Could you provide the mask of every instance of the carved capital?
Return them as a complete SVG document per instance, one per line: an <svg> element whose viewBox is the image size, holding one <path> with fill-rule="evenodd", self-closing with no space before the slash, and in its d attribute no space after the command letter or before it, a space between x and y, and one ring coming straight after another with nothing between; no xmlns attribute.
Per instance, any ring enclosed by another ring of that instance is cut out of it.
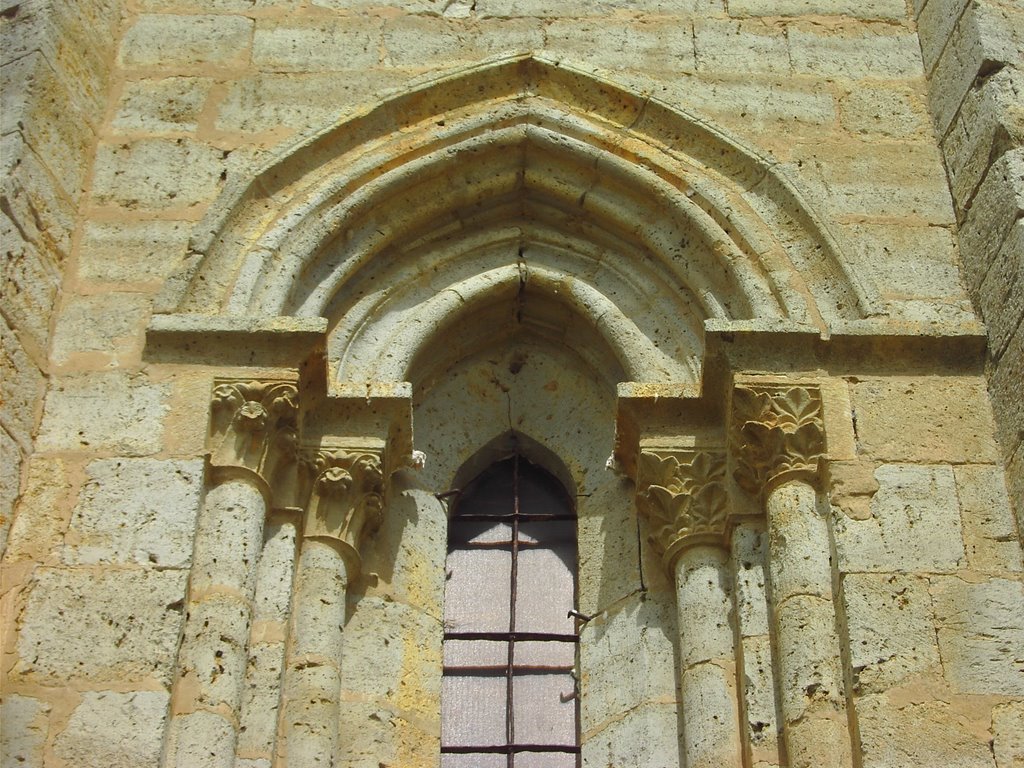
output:
<svg viewBox="0 0 1024 768"><path fill-rule="evenodd" d="M645 449L640 455L637 491L638 508L650 520L652 531L650 540L663 555L666 566L671 569L677 555L686 548L700 544L723 544L729 508L728 497L725 485L726 467L724 451Z"/></svg>
<svg viewBox="0 0 1024 768"><path fill-rule="evenodd" d="M358 550L362 538L378 528L382 519L383 501L383 473L381 457L378 453L362 450L321 449L307 452L302 458L303 470L309 482L310 494L303 536L330 539L339 544L353 574L358 571L360 560Z"/></svg>
<svg viewBox="0 0 1024 768"><path fill-rule="evenodd" d="M297 454L298 391L294 382L284 381L216 380L211 399L211 415L208 439L212 465L221 468L244 468L259 476L267 488L293 484L287 476L293 475Z"/></svg>
<svg viewBox="0 0 1024 768"><path fill-rule="evenodd" d="M734 477L739 486L753 495L760 497L782 482L798 478L813 483L817 481L819 466L825 452L824 428L822 418L822 402L819 389L814 386L779 384L745 384L733 390L730 447L736 462Z"/></svg>

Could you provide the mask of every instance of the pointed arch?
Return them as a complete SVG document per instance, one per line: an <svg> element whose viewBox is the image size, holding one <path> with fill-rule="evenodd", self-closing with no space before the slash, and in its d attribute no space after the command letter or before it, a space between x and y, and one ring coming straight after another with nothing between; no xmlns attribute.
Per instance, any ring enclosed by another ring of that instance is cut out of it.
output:
<svg viewBox="0 0 1024 768"><path fill-rule="evenodd" d="M826 329L831 322L874 314L876 302L846 267L835 241L778 166L693 116L560 63L533 56L513 56L495 60L420 85L289 147L247 180L226 191L193 234L189 266L171 281L161 306L166 311L262 316L326 316L332 324L328 352L337 377L344 380L412 379L437 329L457 327L489 305L491 314L517 319L523 276L543 309L568 308L580 327L594 328L626 375L638 381L694 380L700 367L702 323L708 319L786 319ZM536 321L531 331L552 334Z"/></svg>

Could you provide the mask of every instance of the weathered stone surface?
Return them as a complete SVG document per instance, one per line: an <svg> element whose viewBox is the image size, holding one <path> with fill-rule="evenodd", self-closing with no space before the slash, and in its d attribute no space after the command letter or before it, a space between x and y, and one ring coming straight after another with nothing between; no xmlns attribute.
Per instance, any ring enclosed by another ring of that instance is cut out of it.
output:
<svg viewBox="0 0 1024 768"><path fill-rule="evenodd" d="M933 624L934 620L928 582L924 578L898 574L848 574L843 579L844 612L850 641L850 660L853 670L853 683L858 694L882 692L913 677L936 672L940 663Z"/></svg>
<svg viewBox="0 0 1024 768"><path fill-rule="evenodd" d="M116 113L111 123L112 127L122 132L146 131L150 133L173 132L191 132L197 130L199 117L213 84L212 78L198 77L171 77L158 79L143 79L126 83Z"/></svg>
<svg viewBox="0 0 1024 768"><path fill-rule="evenodd" d="M72 481L65 463L61 458L41 457L37 454L28 458L25 470L25 479L17 509L17 516L11 526L5 558L8 563L27 560L46 561L50 559L61 542L70 514Z"/></svg>
<svg viewBox="0 0 1024 768"><path fill-rule="evenodd" d="M676 687L673 643L667 631L647 632L647 626L669 627L674 624L675 601L667 594L663 600L631 600L607 622L591 622L582 630L580 651L581 687L581 730L585 734L595 731L618 719L625 713L639 709L647 704L674 700Z"/></svg>
<svg viewBox="0 0 1024 768"><path fill-rule="evenodd" d="M44 377L14 332L3 319L0 323L0 400L4 407L2 418L3 427L18 444L27 448L31 443L31 437L36 425L38 401L44 390Z"/></svg>
<svg viewBox="0 0 1024 768"><path fill-rule="evenodd" d="M921 138L927 137L931 129L927 105L917 92L904 86L878 85L859 81L856 86L845 93L839 100L840 122L845 129L862 137L877 136L896 139L916 137Z"/></svg>
<svg viewBox="0 0 1024 768"><path fill-rule="evenodd" d="M958 495L960 503L964 543L969 565L976 570L1001 570L1022 571L1022 551L1017 539L1015 523L1006 488L1005 472L1001 465L964 465L954 468Z"/></svg>
<svg viewBox="0 0 1024 768"><path fill-rule="evenodd" d="M965 556L961 533L961 521L952 466L883 465L873 473L879 486L870 503L871 518L861 520L851 519L844 515L837 517L835 536L840 568L844 571L916 572L951 571L964 564Z"/></svg>
<svg viewBox="0 0 1024 768"><path fill-rule="evenodd" d="M970 211L961 225L960 238L961 251L965 253L965 275L968 285L974 288L979 286L1000 252L1004 242L1024 209L1024 148L1017 148L1003 154L993 162L975 194Z"/></svg>
<svg viewBox="0 0 1024 768"><path fill-rule="evenodd" d="M78 276L87 281L116 283L121 286L132 285L156 285L167 277L185 255L192 222L154 220L150 221L108 222L89 222L85 227L79 249Z"/></svg>
<svg viewBox="0 0 1024 768"><path fill-rule="evenodd" d="M334 19L305 21L283 24L278 19L271 23L257 23L253 41L252 63L259 69L277 72L298 72L332 70L371 69L379 64L383 23L381 19L368 16L351 16Z"/></svg>
<svg viewBox="0 0 1024 768"><path fill-rule="evenodd" d="M1024 72L1014 68L1004 68L982 81L968 92L953 123L941 143L951 181L951 189L955 203L962 212L970 203L971 198L995 158L1005 150L1024 143L1024 105L1021 100L1024 93Z"/></svg>
<svg viewBox="0 0 1024 768"><path fill-rule="evenodd" d="M962 13L947 40L929 77L929 88L934 123L940 135L944 135L977 75L992 71L1002 65L1013 65L1020 61L1024 52L1024 28L1019 15L1012 9L993 2L975 2L968 5L968 10Z"/></svg>
<svg viewBox="0 0 1024 768"><path fill-rule="evenodd" d="M546 39L557 43L556 50L592 66L613 70L644 69L656 71L693 72L696 67L691 26L687 23L663 23L654 20L625 23L616 18L598 22L557 20L545 26Z"/></svg>
<svg viewBox="0 0 1024 768"><path fill-rule="evenodd" d="M707 19L695 23L694 28L696 63L698 72L706 71L722 74L736 72L751 74L755 72L788 73L792 67L784 28L756 21L743 21Z"/></svg>
<svg viewBox="0 0 1024 768"><path fill-rule="evenodd" d="M74 297L64 306L53 334L51 354L55 363L66 366L69 362L79 362L82 368L108 367L112 364L123 366L130 365L138 360L144 338L142 332L148 320L150 303L148 296L133 293L113 292L111 293Z"/></svg>
<svg viewBox="0 0 1024 768"><path fill-rule="evenodd" d="M906 30L887 25L860 25L837 29L798 22L787 29L793 70L798 73L813 73L819 76L832 76L848 78L866 78L879 77L891 79L916 76L920 71L919 49L915 36Z"/></svg>
<svg viewBox="0 0 1024 768"><path fill-rule="evenodd" d="M53 685L76 681L128 683L147 681L169 685L178 641L187 573L183 571L60 569L38 569L28 588L27 603L19 619L18 659L13 672L15 679Z"/></svg>
<svg viewBox="0 0 1024 768"><path fill-rule="evenodd" d="M992 731L994 736L992 750L995 757L996 768L1009 768L1024 764L1024 703L1016 702L998 706L993 710Z"/></svg>
<svg viewBox="0 0 1024 768"><path fill-rule="evenodd" d="M230 152L188 138L168 139L148 138L117 145L101 144L97 151L96 173L93 183L93 200L99 204L114 204L130 210L145 209L187 208L207 202L214 197L227 173L226 160Z"/></svg>
<svg viewBox="0 0 1024 768"><path fill-rule="evenodd" d="M989 329L990 349L993 358L1001 358L1011 344L1013 335L1020 326L1020 321L1024 314L1024 219L1019 218L1010 231L976 292L981 315ZM1006 362L1013 362L1011 357Z"/></svg>
<svg viewBox="0 0 1024 768"><path fill-rule="evenodd" d="M642 705L628 712L624 717L602 724L598 729L583 732L580 738L584 764L621 766L627 765L639 768L663 768L666 756L674 756L679 752L678 739L677 706L667 702Z"/></svg>
<svg viewBox="0 0 1024 768"><path fill-rule="evenodd" d="M969 377L902 377L872 378L854 382L851 388L857 423L858 446L861 453L879 460L897 462L944 462L957 463L998 461L998 451L993 438L994 424L983 380Z"/></svg>
<svg viewBox="0 0 1024 768"><path fill-rule="evenodd" d="M989 724L986 707L972 707L969 703L938 701L917 701L899 698L896 693L867 695L859 699L858 715L865 768L890 768L894 766L949 766L953 768L990 768L993 764L989 743Z"/></svg>
<svg viewBox="0 0 1024 768"><path fill-rule="evenodd" d="M438 18L409 16L389 21L384 31L385 62L396 67L416 67L435 66L444 61L447 66L456 61L476 61L503 52L543 48L545 37L540 22L532 19L486 20L457 26Z"/></svg>
<svg viewBox="0 0 1024 768"><path fill-rule="evenodd" d="M865 2L855 2L851 0L729 0L729 13L736 16L769 16L836 15L853 16L863 19L885 19L896 20L903 19L906 15L905 5L897 0L865 0Z"/></svg>
<svg viewBox="0 0 1024 768"><path fill-rule="evenodd" d="M114 372L67 376L52 381L36 447L42 450L69 450L98 449L117 450L128 456L154 453L161 446L162 418L166 411L166 386L151 384L140 376Z"/></svg>
<svg viewBox="0 0 1024 768"><path fill-rule="evenodd" d="M158 567L187 567L191 562L194 531L202 486L203 468L201 461L165 461L142 459L113 459L94 462L86 467L89 480L82 488L67 532L62 559L66 564L79 565L133 563Z"/></svg>
<svg viewBox="0 0 1024 768"><path fill-rule="evenodd" d="M1024 428L1024 399L1020 395L1020 381L1024 380L1024 321L1016 329L1000 359L998 368L991 373L990 384L994 408L998 414L997 436L1003 445L1009 447L1021 439ZM1018 500L1018 511L1023 502Z"/></svg>
<svg viewBox="0 0 1024 768"><path fill-rule="evenodd" d="M248 53L252 37L253 20L241 16L205 14L187 15L165 14L145 14L138 17L125 34L120 46L119 63L127 67L156 67L181 70L197 65L212 64L225 65L241 63Z"/></svg>
<svg viewBox="0 0 1024 768"><path fill-rule="evenodd" d="M23 457L19 446L5 429L0 429L0 453L4 458L0 471L0 557L2 557L6 549L9 533L13 518L15 502L18 496L21 483L21 472Z"/></svg>
<svg viewBox="0 0 1024 768"><path fill-rule="evenodd" d="M47 717L51 710L51 705L36 698L6 692L0 704L0 718L4 724L0 732L0 763L6 768L10 766L43 766L43 751L48 731Z"/></svg>
<svg viewBox="0 0 1024 768"><path fill-rule="evenodd" d="M360 106L372 103L380 94L398 86L407 79L404 74L378 70L350 70L334 73L263 73L233 81L224 99L219 105L215 124L218 130L233 131L258 131L317 128L345 116Z"/></svg>
<svg viewBox="0 0 1024 768"><path fill-rule="evenodd" d="M75 709L65 729L54 738L54 753L74 766L102 766L112 768L135 768L146 765L156 765L159 760L169 696L166 691L140 691L128 693L103 691L84 693L81 704Z"/></svg>
<svg viewBox="0 0 1024 768"><path fill-rule="evenodd" d="M765 561L767 545L767 539L764 531L756 527L744 525L734 529L732 533L732 560L735 571L737 616L741 635L747 636L767 635L769 630L765 589Z"/></svg>
<svg viewBox="0 0 1024 768"><path fill-rule="evenodd" d="M938 627L939 648L947 678L959 692L997 694L1024 697L1024 586L1021 582L995 578L979 583L972 583L953 576L932 578L932 591Z"/></svg>

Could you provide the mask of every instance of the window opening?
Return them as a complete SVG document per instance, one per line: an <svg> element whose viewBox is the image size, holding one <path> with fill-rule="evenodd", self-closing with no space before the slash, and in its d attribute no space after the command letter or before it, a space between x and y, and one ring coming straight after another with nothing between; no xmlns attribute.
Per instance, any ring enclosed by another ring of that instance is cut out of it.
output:
<svg viewBox="0 0 1024 768"><path fill-rule="evenodd" d="M442 702L442 768L575 768L579 765L577 688L575 673L578 639L570 612L575 607L577 550L575 511L562 485L547 472L517 455L493 465L470 483L456 501L449 527L446 592Z"/></svg>

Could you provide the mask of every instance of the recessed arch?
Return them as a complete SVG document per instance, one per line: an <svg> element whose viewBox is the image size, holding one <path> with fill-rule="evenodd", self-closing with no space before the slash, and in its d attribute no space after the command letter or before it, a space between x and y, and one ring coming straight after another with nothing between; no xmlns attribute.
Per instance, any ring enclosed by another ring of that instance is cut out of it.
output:
<svg viewBox="0 0 1024 768"><path fill-rule="evenodd" d="M548 306L569 307L607 341L626 376L649 381L695 380L702 352L701 329L704 319L785 319L827 330L830 323L875 314L877 302L848 269L834 239L784 174L768 159L744 147L694 117L559 63L520 55L496 60L413 88L290 147L244 183L226 191L195 232L189 266L176 277L161 302L164 310L256 316L327 316L331 322L330 363L335 376L350 381L404 378L438 333L476 315L481 305L501 306L508 301L509 275L527 269ZM559 299L557 284L574 288ZM655 330L679 327L661 339Z"/></svg>

